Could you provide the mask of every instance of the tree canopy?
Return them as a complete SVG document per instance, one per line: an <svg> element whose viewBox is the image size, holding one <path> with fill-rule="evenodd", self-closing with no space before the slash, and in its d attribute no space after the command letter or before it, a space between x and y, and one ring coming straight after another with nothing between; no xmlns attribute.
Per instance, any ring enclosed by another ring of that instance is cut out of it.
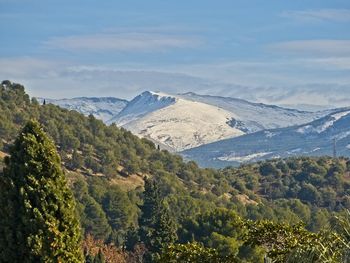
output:
<svg viewBox="0 0 350 263"><path fill-rule="evenodd" d="M82 262L82 253L80 248L81 236L80 225L75 210L75 202L72 193L67 184L66 179L62 171L60 160L53 143L47 136L37 121L29 121L21 132L10 151L10 157L6 158L4 170L0 177L0 254L0 262Z"/></svg>

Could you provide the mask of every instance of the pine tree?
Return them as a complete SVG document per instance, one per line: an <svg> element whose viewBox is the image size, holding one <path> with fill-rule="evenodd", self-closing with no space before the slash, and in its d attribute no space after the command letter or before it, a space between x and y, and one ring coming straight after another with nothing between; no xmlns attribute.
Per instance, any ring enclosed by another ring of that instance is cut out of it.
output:
<svg viewBox="0 0 350 263"><path fill-rule="evenodd" d="M148 251L145 255L145 262L153 262L155 258L157 258L162 249L175 242L177 238L175 224L173 220L171 219L168 208L165 205L161 196L160 190L158 186L155 181L147 180L145 182L145 187L144 196L143 200L144 202L141 208L141 216L139 220L139 233L140 239L145 245Z"/></svg>
<svg viewBox="0 0 350 263"><path fill-rule="evenodd" d="M134 251L134 249L136 245L139 241L139 236L137 230L132 225L127 231L125 241L125 249L128 251Z"/></svg>
<svg viewBox="0 0 350 263"><path fill-rule="evenodd" d="M177 239L176 226L174 221L171 217L169 211L169 209L164 205L163 205L160 212L159 217L155 225L154 237L155 239L153 245L154 248L156 252L160 252L163 248L167 247L169 244L173 244Z"/></svg>
<svg viewBox="0 0 350 263"><path fill-rule="evenodd" d="M75 211L75 203L61 168L60 159L53 143L44 132L37 121L29 121L16 140L10 152L11 156L5 160L6 165L0 177L0 262L22 263L41 262L83 262L83 257L80 244L81 240L81 232Z"/></svg>

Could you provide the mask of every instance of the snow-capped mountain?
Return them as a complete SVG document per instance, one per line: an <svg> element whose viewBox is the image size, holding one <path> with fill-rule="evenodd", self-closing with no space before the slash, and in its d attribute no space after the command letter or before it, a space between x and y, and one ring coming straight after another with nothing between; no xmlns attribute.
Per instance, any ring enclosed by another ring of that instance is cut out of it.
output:
<svg viewBox="0 0 350 263"><path fill-rule="evenodd" d="M76 97L78 98L66 99L45 99L46 103L51 103L70 110L74 110L79 112L87 116L93 114L97 118L102 120L106 122L110 119L118 114L128 103L128 101L121 99L110 97L98 97L100 98L92 97ZM40 103L43 103L44 98L37 98Z"/></svg>
<svg viewBox="0 0 350 263"><path fill-rule="evenodd" d="M218 107L203 103L184 99L178 96L152 92L144 92L131 101L126 108L117 115L112 121L140 136L148 138L175 151L192 148L204 144L223 139L242 135L245 133L229 123L232 119L236 118L235 114Z"/></svg>
<svg viewBox="0 0 350 263"><path fill-rule="evenodd" d="M293 109L289 109L267 104L249 102L245 100L227 97L200 95L191 92L179 95L183 98L194 101L201 102L215 106L216 106L236 114L237 118L238 119L232 120L232 125L234 125L246 133L250 133L266 129L272 129L296 125L309 122L320 117L324 116L332 111L320 111L316 112L302 111Z"/></svg>
<svg viewBox="0 0 350 263"><path fill-rule="evenodd" d="M160 92L145 91L129 102L115 98L88 98L84 97L69 99L60 99L56 100L46 99L46 103L52 103L71 110L75 110L86 115L91 114L109 124L114 123L129 130L138 136L148 138L165 149L172 151L181 151L207 144L264 130L304 124L322 117L333 111L326 111L310 112L284 108L266 104L254 103L239 99L188 93L173 95ZM44 99L38 99L41 103Z"/></svg>
<svg viewBox="0 0 350 263"><path fill-rule="evenodd" d="M306 123L323 116L329 112L312 112L300 111L262 104L252 103L239 99L210 96L204 96L193 93L188 93L175 95L171 95L163 93L146 91L132 100L122 111L107 123L115 122L117 125L122 126L137 135L148 138L175 151L180 151L227 138L231 138L266 129L277 128Z"/></svg>
<svg viewBox="0 0 350 263"><path fill-rule="evenodd" d="M265 130L235 138L220 141L187 150L182 153L186 158L196 161L203 166L220 167L242 163L274 158L281 158L293 156L312 156L333 155L334 145L336 142L336 151L339 156L350 156L350 108L342 108L326 116L306 124L290 127L277 129Z"/></svg>
<svg viewBox="0 0 350 263"><path fill-rule="evenodd" d="M126 107L118 114L108 121L108 123L116 123L120 126L129 123L142 117L154 111L156 111L169 106L175 103L176 98L166 94L161 93L157 93L149 91L146 91L139 95L129 102L127 107Z"/></svg>

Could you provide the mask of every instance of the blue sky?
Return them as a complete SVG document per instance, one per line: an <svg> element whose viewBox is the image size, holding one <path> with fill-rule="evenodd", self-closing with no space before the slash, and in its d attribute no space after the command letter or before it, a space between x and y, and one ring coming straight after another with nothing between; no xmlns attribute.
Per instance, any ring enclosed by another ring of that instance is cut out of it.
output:
<svg viewBox="0 0 350 263"><path fill-rule="evenodd" d="M298 103L341 106L350 105L350 101L343 97L350 97L350 1L323 1L282 1L272 0L264 1L204 0L168 1L164 0L132 1L104 1L0 0L0 78L24 83L32 96L59 97L90 96L115 96L129 99L144 90L160 90L173 93L191 91L208 94L239 97L268 103L293 104Z"/></svg>

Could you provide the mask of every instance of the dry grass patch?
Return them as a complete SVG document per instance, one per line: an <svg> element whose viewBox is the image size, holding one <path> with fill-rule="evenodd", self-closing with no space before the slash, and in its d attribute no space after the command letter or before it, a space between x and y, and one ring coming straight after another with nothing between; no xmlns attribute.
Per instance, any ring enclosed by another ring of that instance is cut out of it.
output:
<svg viewBox="0 0 350 263"><path fill-rule="evenodd" d="M142 176L137 174L132 174L126 177L121 176L117 176L111 179L111 184L114 184L119 186L123 189L127 191L130 191L135 189L138 187L143 187L144 185L144 181Z"/></svg>

